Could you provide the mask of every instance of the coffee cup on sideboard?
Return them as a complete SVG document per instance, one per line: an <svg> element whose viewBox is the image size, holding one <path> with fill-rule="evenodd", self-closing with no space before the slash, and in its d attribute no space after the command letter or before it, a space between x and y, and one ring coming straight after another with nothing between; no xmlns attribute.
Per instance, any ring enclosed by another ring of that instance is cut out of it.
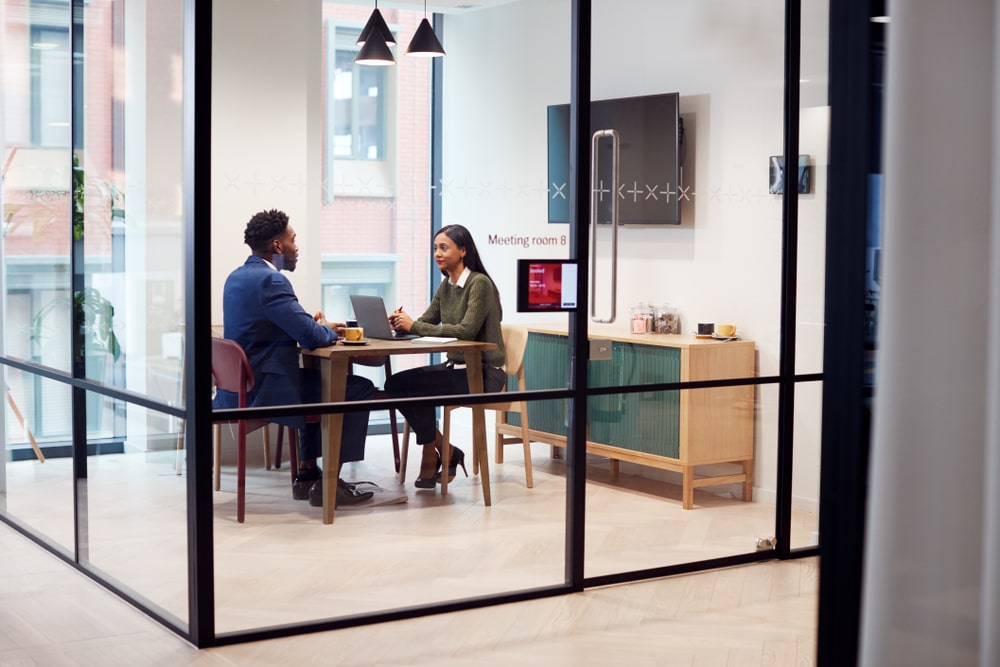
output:
<svg viewBox="0 0 1000 667"><path fill-rule="evenodd" d="M700 335L712 335L715 331L715 327L714 323L698 323L697 328L697 333Z"/></svg>
<svg viewBox="0 0 1000 667"><path fill-rule="evenodd" d="M719 324L716 328L716 334L720 336L726 337L730 337L735 335L737 330L736 325L732 324Z"/></svg>

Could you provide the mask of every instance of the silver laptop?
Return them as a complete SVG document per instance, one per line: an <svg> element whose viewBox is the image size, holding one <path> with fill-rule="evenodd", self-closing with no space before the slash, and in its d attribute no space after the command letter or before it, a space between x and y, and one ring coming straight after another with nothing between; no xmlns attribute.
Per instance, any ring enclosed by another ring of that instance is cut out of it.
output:
<svg viewBox="0 0 1000 667"><path fill-rule="evenodd" d="M406 340L416 338L418 335L394 330L389 326L387 311L382 297L365 295L351 294L350 297L355 317L359 326L363 328L365 337L370 338L388 340Z"/></svg>

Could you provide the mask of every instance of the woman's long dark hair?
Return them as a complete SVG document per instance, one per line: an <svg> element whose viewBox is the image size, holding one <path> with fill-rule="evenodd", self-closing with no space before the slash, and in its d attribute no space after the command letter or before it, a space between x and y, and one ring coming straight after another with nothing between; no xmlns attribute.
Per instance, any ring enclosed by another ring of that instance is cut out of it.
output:
<svg viewBox="0 0 1000 667"><path fill-rule="evenodd" d="M464 266L470 270L481 273L487 276L491 282L500 316L502 321L502 304L497 286L483 264L472 236L468 229L461 225L454 224L443 227L434 234L434 239L438 235L443 233L459 248L464 248L466 252L464 259ZM441 270L443 276L448 276L447 271Z"/></svg>

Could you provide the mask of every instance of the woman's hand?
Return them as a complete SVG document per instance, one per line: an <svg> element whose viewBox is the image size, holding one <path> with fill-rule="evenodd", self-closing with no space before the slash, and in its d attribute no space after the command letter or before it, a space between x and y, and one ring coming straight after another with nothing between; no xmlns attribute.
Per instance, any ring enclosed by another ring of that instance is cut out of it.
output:
<svg viewBox="0 0 1000 667"><path fill-rule="evenodd" d="M414 319L401 308L394 310L389 319L389 323L392 328L409 332Z"/></svg>

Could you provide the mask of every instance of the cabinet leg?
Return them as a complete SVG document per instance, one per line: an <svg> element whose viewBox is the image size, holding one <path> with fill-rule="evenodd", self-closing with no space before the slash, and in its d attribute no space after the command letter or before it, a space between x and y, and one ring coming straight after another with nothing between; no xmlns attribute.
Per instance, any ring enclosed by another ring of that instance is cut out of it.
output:
<svg viewBox="0 0 1000 667"><path fill-rule="evenodd" d="M753 475L753 460L746 460L742 462L745 479L743 486L743 498L746 503L752 501Z"/></svg>
<svg viewBox="0 0 1000 667"><path fill-rule="evenodd" d="M620 472L620 461L616 459L609 459L610 467L610 471L611 481L615 483L619 482Z"/></svg>
<svg viewBox="0 0 1000 667"><path fill-rule="evenodd" d="M694 467L685 467L682 473L682 506L684 510L693 509L694 479Z"/></svg>

